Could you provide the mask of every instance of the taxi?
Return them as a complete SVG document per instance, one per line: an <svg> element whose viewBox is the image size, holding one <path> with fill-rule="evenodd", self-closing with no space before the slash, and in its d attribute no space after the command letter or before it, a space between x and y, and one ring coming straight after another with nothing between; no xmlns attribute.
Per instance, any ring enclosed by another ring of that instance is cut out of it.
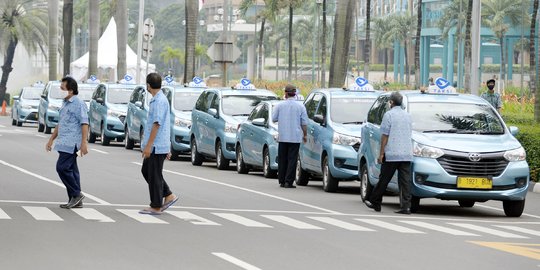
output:
<svg viewBox="0 0 540 270"><path fill-rule="evenodd" d="M95 144L96 138L100 137L101 144L105 146L109 145L112 140L123 141L125 137L124 128L124 124L127 112L127 108L130 97L136 86L133 80L130 76L126 76L120 83L116 84L102 83L98 85L92 96L89 108L89 136L88 141Z"/></svg>
<svg viewBox="0 0 540 270"><path fill-rule="evenodd" d="M439 77L434 84L425 93L420 91L401 91L403 98L403 108L409 112L413 121L412 203L411 212L418 211L421 198L436 198L444 200L457 200L461 207L473 207L475 203L496 200L502 201L505 215L516 218L522 214L529 181L529 170L524 149L515 137L518 131L517 127L507 127L499 114L488 102L477 96L462 94L457 94L449 82ZM384 113L388 110L390 93L385 93L378 98L369 111L366 125L362 128L362 144L358 154L359 177L361 182L361 196L364 201L378 181L380 166L376 161L379 155L381 134L380 127ZM397 178L395 174L388 188L389 192L398 192Z"/></svg>
<svg viewBox="0 0 540 270"><path fill-rule="evenodd" d="M266 90L256 89L248 79L242 79L241 84L233 89L229 88L215 89L207 89L199 96L192 113L192 126L190 131L191 161L193 165L200 166L206 158L215 158L218 170L224 170L228 168L231 160L236 160L236 135L239 124L247 119L254 107L262 101L279 99L274 92Z"/></svg>
<svg viewBox="0 0 540 270"><path fill-rule="evenodd" d="M43 90L45 86L43 83L36 83L29 87L23 87L19 95L13 97L14 102L12 107L12 111L11 115L12 119L12 125L20 126L24 123L37 123L37 116L40 97Z"/></svg>
<svg viewBox="0 0 540 270"><path fill-rule="evenodd" d="M310 177L322 177L324 192L336 192L340 181L357 180L358 170L357 151L360 147L361 141L361 128L367 117L367 112L376 98L380 95L380 91L374 91L372 86L364 79L360 77L356 79L356 84L350 89L319 89L312 91L305 101L305 105L308 117L307 136L307 142L301 145L297 164L295 181L297 185L304 186L308 184Z"/></svg>
<svg viewBox="0 0 540 270"><path fill-rule="evenodd" d="M264 177L269 178L274 178L277 176L278 162L277 158L278 152L278 129L277 124L272 121L272 114L275 106L279 101L272 100L260 102L252 111L247 120L240 124L236 134L236 169L239 174L247 174L250 170L262 168Z"/></svg>

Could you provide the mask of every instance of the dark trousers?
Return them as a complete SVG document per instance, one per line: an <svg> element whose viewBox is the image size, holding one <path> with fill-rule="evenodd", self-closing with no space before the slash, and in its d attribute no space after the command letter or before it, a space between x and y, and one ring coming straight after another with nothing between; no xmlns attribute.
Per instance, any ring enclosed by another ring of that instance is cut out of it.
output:
<svg viewBox="0 0 540 270"><path fill-rule="evenodd" d="M56 168L58 174L61 180L66 188L69 199L79 196L81 192L80 180L80 176L77 164L77 149L75 149L74 153L59 152L59 157L57 161Z"/></svg>
<svg viewBox="0 0 540 270"><path fill-rule="evenodd" d="M400 193L400 201L401 209L410 209L411 205L411 162L385 162L381 166L381 171L378 183L374 188L370 196L370 202L377 205L381 205L383 195L396 170L398 171L398 182Z"/></svg>
<svg viewBox="0 0 540 270"><path fill-rule="evenodd" d="M278 151L278 175L279 183L282 184L288 183L292 184L295 179L295 173L300 145L300 143L293 143L279 142Z"/></svg>
<svg viewBox="0 0 540 270"><path fill-rule="evenodd" d="M163 198L172 194L162 174L164 162L166 158L167 154L155 154L153 151L149 158L144 159L141 171L144 178L148 184L151 202L149 207L156 208L161 208L163 204Z"/></svg>

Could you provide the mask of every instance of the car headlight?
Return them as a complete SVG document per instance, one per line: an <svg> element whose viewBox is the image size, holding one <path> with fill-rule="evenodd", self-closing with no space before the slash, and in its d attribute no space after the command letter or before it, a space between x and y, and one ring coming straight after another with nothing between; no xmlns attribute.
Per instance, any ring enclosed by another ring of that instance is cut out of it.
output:
<svg viewBox="0 0 540 270"><path fill-rule="evenodd" d="M55 111L59 111L61 107L61 106L54 104L49 103L48 108L50 110Z"/></svg>
<svg viewBox="0 0 540 270"><path fill-rule="evenodd" d="M121 111L109 110L107 110L107 115L113 117L119 117L125 115L125 113Z"/></svg>
<svg viewBox="0 0 540 270"><path fill-rule="evenodd" d="M424 145L421 144L416 142L413 142L413 155L419 157L431 158L436 159L444 155L444 153L441 149Z"/></svg>
<svg viewBox="0 0 540 270"><path fill-rule="evenodd" d="M236 124L226 123L224 129L225 133L232 133L236 134L236 133L238 129L238 125Z"/></svg>
<svg viewBox="0 0 540 270"><path fill-rule="evenodd" d="M192 123L191 120L184 119L176 117L174 122L175 126L181 127L185 127L190 128Z"/></svg>
<svg viewBox="0 0 540 270"><path fill-rule="evenodd" d="M358 144L361 143L361 139L357 137L350 136L334 132L332 143L334 144L347 145L352 146L358 143Z"/></svg>
<svg viewBox="0 0 540 270"><path fill-rule="evenodd" d="M276 133L272 135L272 136L274 140L274 141L278 142L279 138L279 133Z"/></svg>
<svg viewBox="0 0 540 270"><path fill-rule="evenodd" d="M22 109L33 109L33 106L32 105L28 105L24 104L26 105L21 105Z"/></svg>
<svg viewBox="0 0 540 270"><path fill-rule="evenodd" d="M521 147L516 149L507 151L503 155L506 160L511 162L514 161L524 161L526 158L526 153L523 147Z"/></svg>

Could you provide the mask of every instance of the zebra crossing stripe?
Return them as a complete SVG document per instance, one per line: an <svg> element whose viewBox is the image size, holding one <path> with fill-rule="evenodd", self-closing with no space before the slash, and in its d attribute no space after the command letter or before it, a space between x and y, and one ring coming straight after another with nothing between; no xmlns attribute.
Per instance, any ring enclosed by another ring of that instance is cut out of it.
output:
<svg viewBox="0 0 540 270"><path fill-rule="evenodd" d="M272 228L272 226L253 220L234 214L228 213L211 213L217 216L228 220L245 226L248 227L271 228Z"/></svg>
<svg viewBox="0 0 540 270"><path fill-rule="evenodd" d="M378 220L370 219L354 219L356 220L376 226L384 228L390 230L402 233L420 234L424 234L424 232L412 229L402 226Z"/></svg>
<svg viewBox="0 0 540 270"><path fill-rule="evenodd" d="M523 236L498 230L492 229L487 227L470 224L462 223L448 223L448 224L464 228L489 234L502 237L505 238L518 238L523 239L528 237Z"/></svg>
<svg viewBox="0 0 540 270"><path fill-rule="evenodd" d="M328 217L308 217L308 218L322 222L328 224L341 228L351 231L363 231L368 232L375 231L375 230L364 227L351 223L339 220L334 218Z"/></svg>
<svg viewBox="0 0 540 270"><path fill-rule="evenodd" d="M515 231L522 233L538 236L540 236L540 231L536 230L526 229L528 228L523 228L515 226L500 225L496 225L494 226L510 230Z"/></svg>
<svg viewBox="0 0 540 270"><path fill-rule="evenodd" d="M90 208L83 208L73 209L75 208L71 209L71 210L80 216L88 220L93 220L101 222L115 222L114 220L98 211L96 209Z"/></svg>
<svg viewBox="0 0 540 270"><path fill-rule="evenodd" d="M207 225L220 226L221 224L212 221L186 211L167 211L167 213L172 215L176 217L189 222L196 225Z"/></svg>
<svg viewBox="0 0 540 270"><path fill-rule="evenodd" d="M307 223L297 220L285 216L279 215L263 215L261 216L277 222L293 227L299 229L323 230L325 229L308 223Z"/></svg>
<svg viewBox="0 0 540 270"><path fill-rule="evenodd" d="M427 222L415 221L400 221L400 222L424 228L449 234L459 236L479 236L479 235L463 231L445 227L428 223Z"/></svg>
<svg viewBox="0 0 540 270"><path fill-rule="evenodd" d="M142 223L153 224L169 224L169 223L158 218L154 216L150 215L142 214L138 214L139 210L127 209L118 209L116 210L120 212L131 218L136 220Z"/></svg>
<svg viewBox="0 0 540 270"><path fill-rule="evenodd" d="M7 214L6 212L1 209L0 210L0 219L11 219Z"/></svg>
<svg viewBox="0 0 540 270"><path fill-rule="evenodd" d="M23 206L23 210L24 208L34 219L44 221L63 221L63 219L57 215L52 211L46 207L41 207Z"/></svg>

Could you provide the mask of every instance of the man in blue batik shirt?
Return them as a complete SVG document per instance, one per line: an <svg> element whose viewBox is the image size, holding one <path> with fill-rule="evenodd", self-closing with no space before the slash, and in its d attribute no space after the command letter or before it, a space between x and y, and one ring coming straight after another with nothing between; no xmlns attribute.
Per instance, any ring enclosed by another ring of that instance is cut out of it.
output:
<svg viewBox="0 0 540 270"><path fill-rule="evenodd" d="M80 180L80 176L77 164L77 151L80 150L80 156L88 154L87 145L88 123L87 105L78 96L78 86L76 81L70 77L66 77L61 80L61 90L69 92L64 99L63 104L59 112L59 122L55 129L46 146L46 151L51 151L54 140L58 139L53 149L59 152L59 157L57 161L56 168L58 174L66 188L69 200L67 204L60 205L61 208L82 208L84 196L81 191Z"/></svg>
<svg viewBox="0 0 540 270"><path fill-rule="evenodd" d="M153 96L149 103L149 111L144 133L144 137L141 144L143 163L141 171L149 187L150 199L151 199L150 208L139 211L140 214L159 215L178 200L178 196L174 195L170 190L162 174L165 159L170 157L170 106L167 98L161 90L162 77L156 73L149 73L146 79L148 92Z"/></svg>

